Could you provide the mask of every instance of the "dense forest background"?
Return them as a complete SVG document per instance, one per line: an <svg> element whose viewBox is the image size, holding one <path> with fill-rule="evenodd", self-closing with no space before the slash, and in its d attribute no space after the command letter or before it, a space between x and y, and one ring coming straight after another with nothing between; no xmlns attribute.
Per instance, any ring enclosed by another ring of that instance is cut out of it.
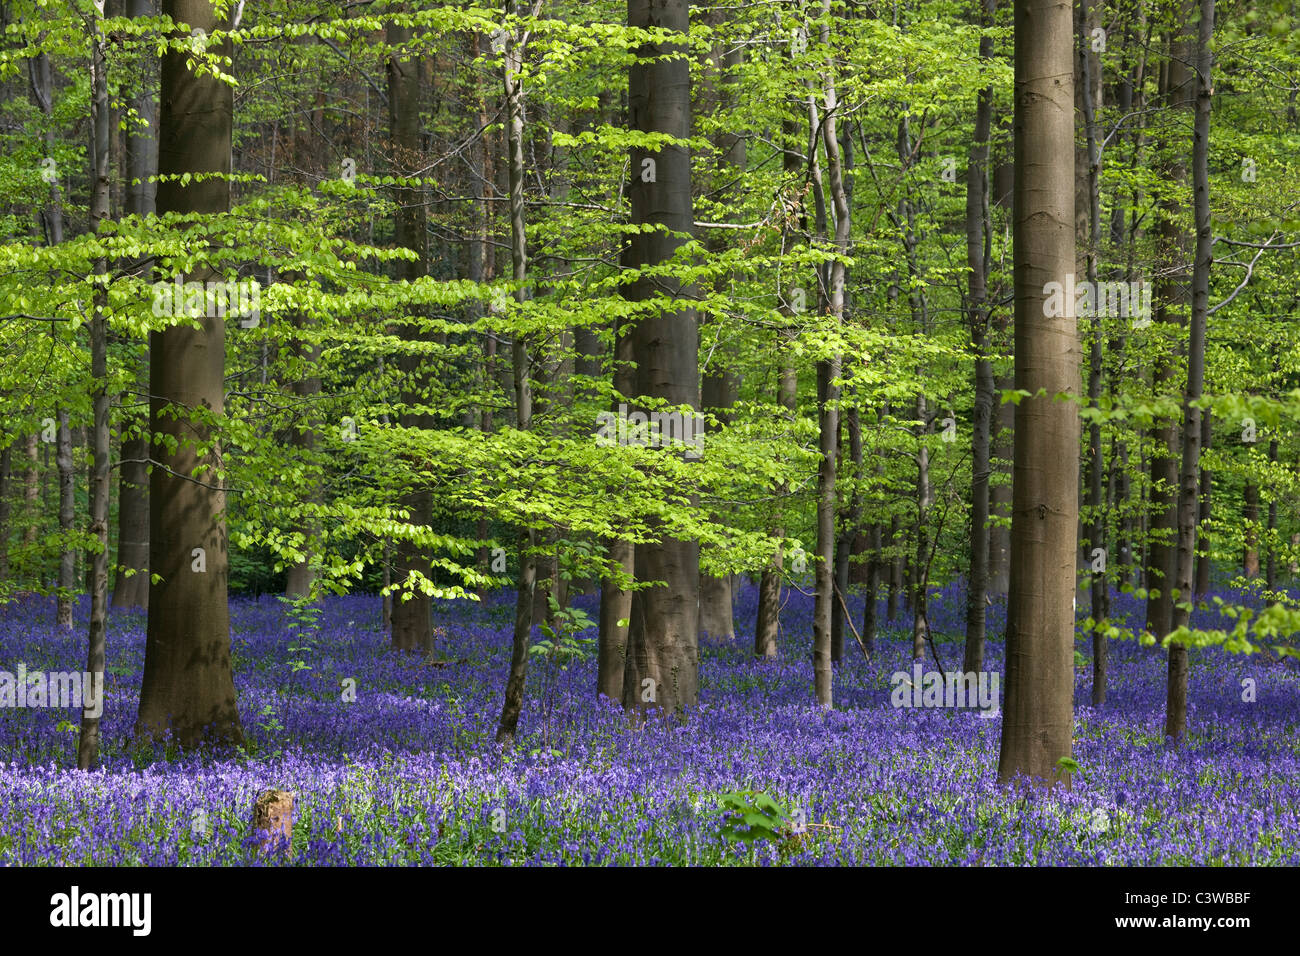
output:
<svg viewBox="0 0 1300 956"><path fill-rule="evenodd" d="M515 596L499 637L511 655L493 704L496 740L513 740L530 694L529 661L591 658L597 691L633 711L687 712L699 704L701 636L766 660L788 652L811 662L808 701L832 709L836 669L897 637L911 659L981 674L988 644L1007 642L1000 772L1069 780L1076 667L1092 707L1105 706L1111 645L1150 647L1165 669L1163 738L1188 736L1189 649L1287 658L1300 625L1300 438L1300 42L1292 0L926 2L604 3L235 2L200 0L6 0L0 13L0 602L52 597L57 629L86 628L87 672L105 669L111 607L148 612L134 736L242 742L228 596L282 594L293 620L308 628L328 594L383 594L381 621L393 649L449 661L444 609L507 589ZM78 727L78 765L95 766L101 748L98 716ZM793 628L784 607L802 594L813 604Z"/></svg>

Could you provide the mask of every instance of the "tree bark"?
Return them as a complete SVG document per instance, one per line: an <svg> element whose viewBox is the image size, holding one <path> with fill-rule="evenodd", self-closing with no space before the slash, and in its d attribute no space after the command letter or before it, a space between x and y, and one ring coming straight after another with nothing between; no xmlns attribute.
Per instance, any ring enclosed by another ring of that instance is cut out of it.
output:
<svg viewBox="0 0 1300 956"><path fill-rule="evenodd" d="M72 630L72 607L75 588L76 551L69 542L75 523L75 468L72 437L67 409L62 407L57 409L56 463L58 471L59 501L58 517L61 538L56 615L56 626L65 630Z"/></svg>
<svg viewBox="0 0 1300 956"><path fill-rule="evenodd" d="M622 700L625 708L641 710L654 706L667 713L679 713L698 702L698 541L660 538L635 546L635 578L641 582L662 582L632 593ZM699 409L698 320L696 310L686 303L694 293L671 277L641 277L626 290L635 301L657 300L653 309L638 317L632 335L637 395L687 407L686 415ZM658 132L684 141L690 134L690 73L684 43L690 25L687 0L628 0L628 26L643 28L655 27L681 35L681 40L643 44L639 57L674 55L672 59L640 60L629 67L629 126L640 132ZM690 159L687 147L674 142L654 151L639 146L631 149L631 220L636 225L654 224L664 229L630 236L630 261L634 267L664 263L694 230Z"/></svg>
<svg viewBox="0 0 1300 956"><path fill-rule="evenodd" d="M1101 548L1101 570L1091 570L1090 582L1091 617L1094 623L1091 639L1093 668L1091 694L1091 706L1102 707L1106 696L1108 649L1104 628L1108 614L1106 560L1108 556L1104 499L1105 464L1100 423L1095 420L1089 423L1088 466L1088 503L1091 521L1087 531L1087 558L1092 568L1092 552ZM1081 100L1085 131L1086 197L1087 218L1086 241L1086 276L1092 290L1097 288L1102 224L1100 196L1101 154L1098 139L1097 111L1101 106L1100 64L1087 39L1098 22L1088 0L1081 0L1078 10L1082 27L1078 58L1081 89L1075 91ZM1091 408L1099 408L1102 390L1103 356L1103 309L1094 306L1091 325L1088 385L1088 401Z"/></svg>
<svg viewBox="0 0 1300 956"><path fill-rule="evenodd" d="M107 293L105 287L95 287L90 332L93 423L92 436L93 460L90 485L90 531L97 545L89 551L91 609L88 637L86 673L97 676L101 690L99 714L91 717L83 708L79 735L77 765L80 770L90 770L98 761L103 700L102 691L106 659L110 470L109 398L107 363L108 340L106 315ZM110 109L107 78L106 40L97 17L93 33L91 74L92 140L91 158L94 176L89 222L91 233L97 233L110 212ZM94 263L95 275L102 276L108 272L107 259L101 258Z"/></svg>
<svg viewBox="0 0 1300 956"><path fill-rule="evenodd" d="M421 98L419 60L398 52L413 36L412 28L388 25L385 41L395 50L388 56L387 71L390 129L394 163L399 175L408 175L421 166L422 149L420 119ZM428 249L423 189L406 186L396 187L395 244L416 252L416 261L398 260L399 278L412 281L426 274ZM432 649L432 600L416 584L410 592L404 591L393 601L391 615L391 646L396 650ZM416 575L431 576L433 567L426 550L412 542L400 539L396 546L397 585L407 584ZM405 381L404 403L419 403L426 378L419 356L403 355L398 362ZM410 511L410 524L428 527L432 522L432 492L417 488L402 497L402 505ZM403 412L398 421L405 428L428 428L432 424L428 415ZM427 334L404 328L402 336L411 341L428 341Z"/></svg>
<svg viewBox="0 0 1300 956"><path fill-rule="evenodd" d="M1046 0L1016 0L1014 7L1015 41L1015 195L1013 221L1015 292L1015 388L1030 393L1016 407L1005 703L997 779L1005 783L1018 774L1070 785L1057 761L1072 754L1074 660L1074 603L1077 544L1079 419L1075 404L1054 397L1079 391L1079 347L1073 302L1067 303L1063 316L1046 316L1047 282L1063 282L1076 263L1073 221L1073 37L1071 7Z"/></svg>
<svg viewBox="0 0 1300 956"><path fill-rule="evenodd" d="M1194 94L1193 157L1192 163L1195 240L1186 388L1183 407L1183 443L1178 502L1177 587L1181 593L1171 615L1174 628L1188 626L1194 593L1197 520L1200 500L1198 487L1202 431L1202 411L1196 404L1201 399L1204 385L1209 286L1213 249L1209 197L1209 145L1213 54L1211 49L1215 12L1215 0L1200 0L1196 56L1196 88ZM1185 738L1188 683L1188 647L1183 644L1169 644L1165 735L1175 746ZM1191 2L1186 4L1186 23L1191 21Z"/></svg>
<svg viewBox="0 0 1300 956"><path fill-rule="evenodd" d="M1243 521L1245 525L1243 567L1245 576L1252 579L1258 578L1260 574L1260 564L1258 547L1259 533L1259 485L1247 480L1243 490Z"/></svg>
<svg viewBox="0 0 1300 956"><path fill-rule="evenodd" d="M1198 532L1195 596L1199 602L1209 591L1210 583L1211 559L1209 549L1208 526L1212 516L1212 472L1204 466L1203 457L1199 481L1200 489L1199 511L1197 524ZM1212 412L1208 409L1203 409L1201 417L1202 432L1201 436L1202 452L1210 449L1212 437Z"/></svg>
<svg viewBox="0 0 1300 956"><path fill-rule="evenodd" d="M116 573L111 606L123 608L147 608L149 591L149 479L148 462L150 443L142 416L124 412L122 430L119 494ZM148 180L157 173L157 104L147 81L129 97L128 104L137 114L124 133L125 172L125 214L145 216L154 214L157 184ZM127 15L138 18L156 15L158 0L127 0ZM150 82L156 73L156 60L150 56L143 65ZM147 381L148 357L146 352L141 363L139 381Z"/></svg>
<svg viewBox="0 0 1300 956"><path fill-rule="evenodd" d="M522 53L517 36L507 30L503 73L506 115L506 138L512 262L512 278L517 284L515 299L521 306L528 301L528 255L525 226L523 131L524 95L521 75ZM522 528L518 537L519 569L510 669L496 738L499 743L514 740L523 701L530 636L535 615L534 595L537 579L537 560L534 550L538 535L530 528ZM512 359L517 427L522 433L531 427L533 411L532 371L528 340L522 333L515 333L512 344ZM514 11L514 0L506 0L505 11L508 18Z"/></svg>
<svg viewBox="0 0 1300 956"><path fill-rule="evenodd" d="M993 431L990 441L991 451L990 476L990 503L991 525L989 533L988 594L1004 597L1008 594L1010 566L1010 525L1012 489L1010 463L1013 457L1015 405L1009 402L1001 402L999 396L1014 387L1014 376L995 376L994 385L995 401ZM997 484L991 481L993 474L1000 476Z"/></svg>
<svg viewBox="0 0 1300 956"><path fill-rule="evenodd" d="M711 358L703 374L701 400L703 408L726 426L737 397L739 380L733 369L733 350L726 342L724 322L711 330L718 341L712 349L705 347ZM729 573L718 577L702 572L700 580L700 632L725 641L735 640L732 577ZM704 72L708 86L706 98L710 107L720 114L735 104L737 83L736 68L741 64L743 47L734 46L729 50L719 43L710 52ZM746 140L732 129L714 136L713 144L719 155L718 174L722 182L714 192L715 201L726 202L733 199L736 191L732 184L742 178L746 164ZM707 16L712 26L721 26L725 15L716 8ZM712 253L720 250L720 243L706 244Z"/></svg>
<svg viewBox="0 0 1300 956"><path fill-rule="evenodd" d="M1267 589L1272 590L1276 587L1277 550L1276 537L1278 512L1276 492L1270 489L1267 513L1266 539L1267 545L1265 569L1265 581ZM1274 464L1278 461L1279 443L1275 437L1270 440L1269 449L1269 461Z"/></svg>
<svg viewBox="0 0 1300 956"><path fill-rule="evenodd" d="M1179 505L1178 500L1180 447L1177 422L1171 420L1161 423L1153 432L1156 447L1151 459L1151 519L1146 567L1146 586L1148 590L1146 629L1160 641L1173 630L1173 594L1178 574ZM1180 323L1175 311L1187 306L1187 237L1179 221L1181 204L1176 196L1167 196L1159 202L1160 214L1157 232L1164 263L1155 291L1156 319L1160 326L1171 327ZM1192 53L1187 21L1180 18L1181 25L1170 42L1170 59L1162 75L1161 93L1176 110L1190 109L1194 99L1188 67ZM1162 348L1153 373L1153 392L1158 395L1172 390L1178 376L1178 362L1171 348ZM1180 189L1187 179L1186 161L1176 154L1167 177L1174 190ZM1190 18L1190 4L1184 4L1183 13Z"/></svg>
<svg viewBox="0 0 1300 956"><path fill-rule="evenodd" d="M968 318L974 354L974 403L972 429L972 503L970 519L970 557L967 586L966 623L963 672L976 673L983 669L990 548L989 518L990 438L994 399L993 369L988 352L987 262L985 248L991 233L988 177L993 89L988 86L978 93L973 141L969 151L966 202L966 236L968 279ZM982 0L981 27L988 28L993 24L997 0ZM991 60L993 52L992 36L982 36L978 50L982 60Z"/></svg>
<svg viewBox="0 0 1300 956"><path fill-rule="evenodd" d="M819 448L821 455L818 474L816 595L814 613L814 639L813 654L814 688L818 704L825 709L832 708L831 607L835 599L835 530L839 405L842 357L837 353L818 362ZM835 82L835 61L828 53L823 81L824 111L820 121L831 203L834 213L834 250L841 256L847 255L851 224L851 215L845 188L837 122L838 103ZM828 265L824 297L826 313L835 329L842 327L844 316L845 265L839 258ZM830 0L822 0L821 44L828 49L830 45Z"/></svg>
<svg viewBox="0 0 1300 956"><path fill-rule="evenodd" d="M606 575L601 583L598 630L598 659L597 692L613 700L622 700L628 629L631 612L633 590L619 586L613 575ZM624 399L632 397L636 390L635 372L631 365L633 341L630 328L620 320L615 328L615 352L613 370L613 383L615 394L612 401L612 409L616 416ZM605 541L606 559L612 568L618 568L625 577L632 578L635 573L635 545L629 540L609 539ZM624 257L630 255L630 246L624 249Z"/></svg>
<svg viewBox="0 0 1300 956"><path fill-rule="evenodd" d="M777 656L780 625L781 590L785 559L780 544L760 576L754 647L755 656L772 659ZM780 313L787 321L785 327L777 331L774 340L777 368L777 401L793 422L797 400L797 371L792 361L790 347L797 335L791 304L784 293L781 297ZM783 173L788 182L802 170L802 161L797 151L788 147L797 135L798 126L793 117L787 116L782 125L783 140L788 146L783 151ZM784 523L777 521L770 530L772 537L781 539L785 533ZM781 247L786 248L791 238L791 228L784 226ZM783 498L789 492L788 486L783 484L779 493Z"/></svg>
<svg viewBox="0 0 1300 956"><path fill-rule="evenodd" d="M197 329L186 321L150 336L150 431L163 439L153 444L150 483L150 571L160 579L151 584L145 658L136 735L159 738L169 729L178 744L186 747L204 740L237 744L243 741L231 670L227 588L228 562L224 488L219 479L220 451L216 446L201 456L198 450L212 439L212 428L204 422L186 420L196 409L217 417L224 413L224 322L222 317L202 317ZM229 211L233 98L230 86L210 75L198 76L187 65L187 53L168 50L162 60L159 135L159 175L173 178L158 185L158 212L221 214ZM225 27L210 0L164 0L162 12L179 25L211 32ZM178 181L182 173L218 173L183 185ZM215 274L206 269L188 278L203 281ZM216 52L229 57L231 44L226 40Z"/></svg>
<svg viewBox="0 0 1300 956"><path fill-rule="evenodd" d="M882 563L880 555L881 547L882 529L880 523L873 523L869 531L869 559L866 573L864 615L861 638L868 656L874 656L878 624L878 595Z"/></svg>
<svg viewBox="0 0 1300 956"><path fill-rule="evenodd" d="M10 485L12 474L12 445L6 445L0 452L0 582L6 582L9 577L9 531L11 518Z"/></svg>

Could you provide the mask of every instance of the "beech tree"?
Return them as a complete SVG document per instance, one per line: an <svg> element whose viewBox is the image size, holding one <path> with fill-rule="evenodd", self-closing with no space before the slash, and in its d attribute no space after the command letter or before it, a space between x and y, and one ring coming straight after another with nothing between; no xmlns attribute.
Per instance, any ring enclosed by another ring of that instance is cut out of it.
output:
<svg viewBox="0 0 1300 956"><path fill-rule="evenodd" d="M1073 398L1079 395L1079 348L1074 301L1067 302L1063 316L1047 316L1047 283L1064 282L1075 267L1074 202L1073 33L1071 7L1046 0L1015 0L1015 196L1014 209L1015 303L1015 386L1020 399L1016 409L1005 692L998 776L1002 782L1022 773L1041 780L1070 782L1057 762L1072 754L1074 607L1078 505L1079 417Z"/></svg>
<svg viewBox="0 0 1300 956"><path fill-rule="evenodd" d="M684 143L691 130L690 65L682 41L644 43L629 73L628 114L630 130L670 137L659 150L635 146L631 151L630 207L632 224L653 227L630 235L626 265L633 270L668 262L695 234L689 150ZM625 707L643 709L652 705L671 713L697 704L698 687L699 541L662 538L635 545L634 578L647 586L632 592L621 698ZM641 274L631 285L627 297L650 306L637 314L630 336L630 352L636 364L634 392L647 409L662 403L694 417L699 410L698 316L690 301L693 291L673 277ZM687 0L628 0L628 27L661 29L685 35L690 25Z"/></svg>
<svg viewBox="0 0 1300 956"><path fill-rule="evenodd" d="M205 740L238 744L243 738L232 677L227 589L228 561L224 472L215 426L224 410L225 317L204 314L150 335L150 428L153 435L150 480L150 588L145 659L136 734L160 738L166 730L184 747ZM229 27L210 0L164 0L161 11L179 26L161 62L157 208L159 215L218 214L229 211L233 95L229 83L213 73L211 58L229 57L229 41L212 35ZM174 265L187 281L206 282L221 276L199 253Z"/></svg>

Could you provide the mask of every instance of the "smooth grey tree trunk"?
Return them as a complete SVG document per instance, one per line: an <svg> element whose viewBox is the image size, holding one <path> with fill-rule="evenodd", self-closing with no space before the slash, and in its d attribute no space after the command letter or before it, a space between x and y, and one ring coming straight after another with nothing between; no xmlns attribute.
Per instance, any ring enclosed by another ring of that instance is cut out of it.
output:
<svg viewBox="0 0 1300 956"><path fill-rule="evenodd" d="M228 559L225 488L215 480L221 456L217 447L200 456L199 445L210 441L211 427L188 419L187 410L200 408L219 417L224 411L224 318L203 317L197 330L186 322L152 334L150 354L151 431L162 436L150 454L156 463L150 475L150 572L160 578L151 584L143 680L135 735L157 739L170 729L177 744L189 746L204 740L236 744L243 741L232 674L227 594ZM187 67L187 54L171 50L162 58L159 136L159 174L173 178L158 185L158 212L217 214L229 211L231 158L233 96L229 86L210 75L200 76ZM162 9L175 23L212 32L223 27L210 0L164 0ZM181 173L216 173L222 175L179 184ZM215 274L205 269L186 278L203 282ZM231 44L227 41L211 51L231 55Z"/></svg>
<svg viewBox="0 0 1300 956"><path fill-rule="evenodd" d="M399 175L410 175L422 165L420 57L408 55L405 59L396 51L411 40L413 33L409 27L388 25L385 40L395 51L388 56L387 72L390 130L394 164ZM414 280L426 274L428 256L424 189L417 187L401 186L393 189L398 206L395 218L395 244L416 252L416 261L398 261L399 279ZM432 600L416 585L412 591L399 591L392 603L390 629L393 650L432 650ZM395 544L396 582L400 586L417 574L427 577L433 572L430 557L422 547L402 539ZM404 378L404 401L417 402L427 378L420 356L403 355L398 362ZM410 523L420 527L432 524L432 492L417 488L402 497L402 505L410 511ZM428 415L403 412L398 422L405 428L428 428L433 424ZM418 331L403 328L402 336L412 341L427 341L429 337Z"/></svg>
<svg viewBox="0 0 1300 956"><path fill-rule="evenodd" d="M1067 305L1064 316L1046 316L1047 283L1064 282L1075 267L1073 216L1074 145L1073 38L1071 7L1046 0L1016 0L1014 7L1015 65L1014 157L1016 166L1013 236L1015 294L1015 387L1030 394L1016 406L1010 577L1006 647L1006 683L998 773L1000 783L1021 775L1070 785L1057 761L1071 755L1073 721L1075 568L1077 551L1079 419L1076 405L1054 396L1079 393L1079 345L1073 303Z"/></svg>
<svg viewBox="0 0 1300 956"><path fill-rule="evenodd" d="M991 235L988 170L993 88L987 87L978 94L974 127L974 139L969 150L966 201L966 236L968 279L968 318L974 353L974 403L972 429L970 552L967 587L966 624L963 671L971 674L983 670L990 545L989 520L990 439L994 402L993 366L988 353L989 319L987 301L988 257L986 250ZM981 25L987 27L993 23L997 0L982 0ZM979 55L984 61L993 58L993 39L986 35L980 39Z"/></svg>
<svg viewBox="0 0 1300 956"><path fill-rule="evenodd" d="M1108 613L1107 571L1108 545L1104 507L1105 464L1100 423L1095 420L1089 423L1087 490L1091 521L1086 533L1088 553L1084 555L1091 570L1089 585L1091 617L1095 623L1091 637L1093 666L1091 696L1092 707L1100 707L1105 701L1107 677L1107 641L1103 629ZM1096 289L1101 238L1100 171L1101 157L1098 139L1097 111L1100 107L1100 62L1087 41L1080 41L1078 59L1079 88L1075 92L1081 104L1084 129L1083 169L1086 192L1086 228L1084 233L1087 281ZM1089 407L1099 408L1102 391L1103 355L1103 309L1094 308L1091 323L1088 388ZM1079 0L1080 37L1089 37L1097 22L1098 8L1089 4L1089 0ZM1099 547L1102 551L1100 565L1092 561L1092 552Z"/></svg>
<svg viewBox="0 0 1300 956"><path fill-rule="evenodd" d="M149 593L149 540L148 461L150 445L145 416L123 410L120 474L119 479L116 574L112 595L112 606L124 608L147 608ZM137 115L124 132L125 174L126 178L124 211L128 215L148 216L154 214L157 184L148 180L157 173L157 104L149 85L157 73L157 59L151 56L143 61L144 83L126 100ZM138 18L156 15L159 0L127 0L127 15ZM147 382L148 356L145 352L138 381ZM122 396L123 404L139 405L139 399L130 392Z"/></svg>
<svg viewBox="0 0 1300 956"><path fill-rule="evenodd" d="M820 459L818 472L816 597L814 613L813 671L815 695L819 706L829 709L833 706L831 652L831 607L834 600L836 489L840 384L842 356L834 354L818 362L819 442ZM844 184L843 166L837 127L839 107L835 82L836 64L828 54L823 81L824 108L820 122L831 204L834 212L834 250L842 256L847 254L851 227L851 213ZM843 324L845 301L845 268L842 260L837 259L828 265L824 309L835 329ZM822 0L821 44L828 49L830 45L830 0Z"/></svg>
<svg viewBox="0 0 1300 956"><path fill-rule="evenodd" d="M93 454L90 487L90 531L96 543L89 553L91 609L88 637L86 672L102 677L106 664L106 626L107 620L110 469L110 403L108 374L107 291L98 285L94 293L90 329L93 424L91 441ZM106 40L97 17L92 39L91 81L93 186L88 225L92 233L97 233L110 212L110 108L107 77ZM91 716L83 709L79 734L77 765L80 770L90 770L99 760L101 715ZM101 258L94 263L95 275L105 275L108 270L107 259Z"/></svg>
<svg viewBox="0 0 1300 956"><path fill-rule="evenodd" d="M1146 567L1146 586L1148 590L1146 629L1160 641L1173 630L1173 597L1178 571L1178 497L1180 453L1178 423L1170 418L1154 429L1155 451L1151 458L1151 517ZM1157 231L1160 280L1154 289L1156 327L1169 330L1169 347L1160 349L1153 375L1153 390L1156 395L1169 394L1177 385L1179 362L1172 347L1180 320L1177 313L1188 306L1188 239L1179 219L1182 208L1178 199L1167 194L1159 203L1160 214ZM1185 22L1170 41L1171 56L1162 76L1161 96L1175 109L1191 111L1194 96L1189 66L1193 48ZM1186 161L1177 150L1166 177L1176 191L1187 181Z"/></svg>
<svg viewBox="0 0 1300 956"><path fill-rule="evenodd" d="M1194 98L1192 175L1195 240L1186 384L1183 411L1183 443L1178 500L1177 583L1180 595L1171 615L1174 628L1188 626L1195 587L1195 556L1200 495L1198 486L1202 432L1202 411L1197 405L1204 391L1206 343L1210 276L1213 260L1213 242L1209 195L1209 144L1211 113L1213 52L1212 45L1216 0L1199 0L1199 20L1196 47L1195 89L1188 94ZM1174 642L1169 645L1165 737L1175 745L1182 743L1187 729L1188 647ZM1190 23L1192 2L1187 0L1185 22Z"/></svg>
<svg viewBox="0 0 1300 956"><path fill-rule="evenodd" d="M638 582L661 582L632 593L622 700L625 708L642 710L653 707L676 714L698 702L699 542L661 538L635 546L634 573ZM631 333L637 395L689 408L688 415L699 410L698 315L689 303L694 291L667 277L641 278L627 288L628 297L640 301L656 300L652 308L639 316ZM632 224L663 226L665 231L640 232L629 237L629 263L635 267L665 263L694 231L690 160L686 146L671 143L654 152L638 146L631 150L632 179L629 193ZM629 125L634 131L664 133L681 141L689 138L691 126L690 61L685 55L630 65L628 95ZM689 6L686 0L628 0L628 26L644 28L654 27L681 35L681 40L643 45L641 57L686 53L684 41L689 28Z"/></svg>

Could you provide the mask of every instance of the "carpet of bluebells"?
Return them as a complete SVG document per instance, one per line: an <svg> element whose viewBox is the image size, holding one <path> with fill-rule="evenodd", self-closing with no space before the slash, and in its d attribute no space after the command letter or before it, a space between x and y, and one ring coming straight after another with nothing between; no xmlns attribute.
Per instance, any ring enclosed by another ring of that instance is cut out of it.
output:
<svg viewBox="0 0 1300 956"><path fill-rule="evenodd" d="M0 709L0 864L134 865L667 864L937 864L942 865L1299 864L1300 848L1300 673L1295 662L1231 656L1215 649L1192 651L1188 746L1170 750L1162 739L1166 652L1126 641L1112 643L1109 700L1102 710L1090 708L1087 642L1078 640L1074 786L1069 792L994 784L1001 720L958 709L894 709L889 676L910 668L910 627L901 617L882 633L875 660L868 663L851 636L834 680L835 710L823 712L812 701L811 597L792 591L783 613L782 657L756 661L750 651L757 593L749 586L737 596L737 642L702 644L700 708L684 723L655 719L633 726L612 702L594 700L595 662L534 659L518 742L506 751L492 742L508 663L513 595L435 607L439 643L432 656L391 652L373 595L326 599L314 630L273 597L232 600L232 647L246 747L231 755L143 749L131 740L144 654L144 614L111 612L102 769L75 772L75 710ZM0 670L79 670L84 660L85 603L72 633L55 630L53 599L26 597L0 608ZM746 842L727 829L726 794L763 793L808 826ZM296 794L293 844L261 854L249 820L256 795L273 787ZM936 651L945 669L959 669L964 594L955 586L935 591L930 604ZM1001 671L1005 611L991 607L986 668ZM1117 594L1116 615L1142 620L1136 600ZM1255 681L1255 700L1242 691L1247 677ZM577 599L594 616L594 595Z"/></svg>

